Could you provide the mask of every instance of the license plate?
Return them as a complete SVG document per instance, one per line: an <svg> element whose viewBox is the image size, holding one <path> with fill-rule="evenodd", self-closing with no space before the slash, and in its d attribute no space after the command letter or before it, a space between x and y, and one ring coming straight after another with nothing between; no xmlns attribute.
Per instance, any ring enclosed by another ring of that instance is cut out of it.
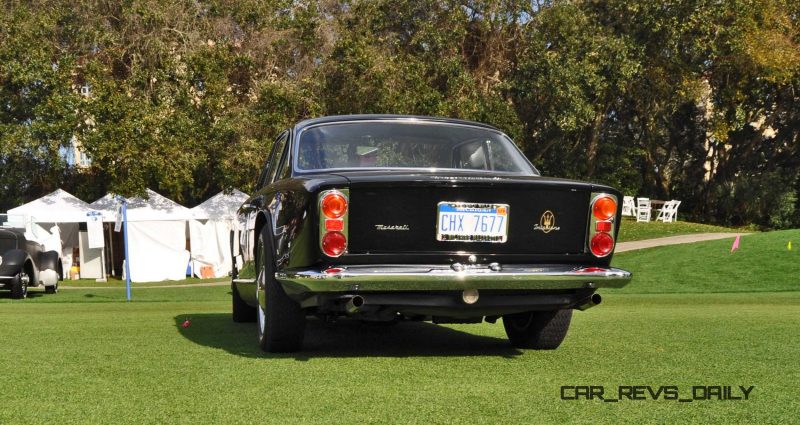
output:
<svg viewBox="0 0 800 425"><path fill-rule="evenodd" d="M440 202L437 207L437 232L436 236L438 241L479 242L504 243L507 239L507 235L509 211L509 204L496 204L453 202Z"/></svg>

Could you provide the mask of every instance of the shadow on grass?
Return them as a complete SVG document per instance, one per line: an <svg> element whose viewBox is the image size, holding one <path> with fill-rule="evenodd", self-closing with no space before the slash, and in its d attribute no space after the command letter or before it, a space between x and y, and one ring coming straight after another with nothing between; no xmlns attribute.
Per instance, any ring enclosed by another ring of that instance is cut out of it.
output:
<svg viewBox="0 0 800 425"><path fill-rule="evenodd" d="M38 298L46 295L43 289L40 291L29 288L27 296L27 299ZM11 295L11 290L0 290L0 299L7 299L12 300ZM16 301L24 301L22 300L13 300Z"/></svg>
<svg viewBox="0 0 800 425"><path fill-rule="evenodd" d="M175 324L180 334L193 342L204 346L222 349L234 354L248 357L293 358L300 361L322 357L403 357L426 356L494 356L510 358L522 354L520 350L511 347L506 339L476 335L429 323L419 322L403 322L391 327L387 327L365 324L355 320L343 319L331 325L317 319L308 319L303 351L289 354L269 354L261 351L256 342L256 325L252 323L233 323L230 314L211 314L181 315L175 317ZM181 325L190 318L190 326L185 328Z"/></svg>

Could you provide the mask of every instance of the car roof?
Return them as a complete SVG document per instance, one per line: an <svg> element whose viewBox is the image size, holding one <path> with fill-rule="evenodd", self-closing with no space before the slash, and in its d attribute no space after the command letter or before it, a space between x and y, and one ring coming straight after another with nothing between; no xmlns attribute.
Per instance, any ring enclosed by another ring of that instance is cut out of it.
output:
<svg viewBox="0 0 800 425"><path fill-rule="evenodd" d="M20 236L24 237L24 231L21 229L14 228L8 227L0 227L0 236L4 236L8 237L9 236L20 237Z"/></svg>
<svg viewBox="0 0 800 425"><path fill-rule="evenodd" d="M297 123L294 130L298 132L306 127L320 124L333 123L340 123L356 121L384 121L391 120L411 122L416 121L443 123L449 123L481 127L500 132L502 131L490 125L478 122L465 120L441 117L409 115L379 114L359 114L355 115L339 115L327 116L309 119Z"/></svg>

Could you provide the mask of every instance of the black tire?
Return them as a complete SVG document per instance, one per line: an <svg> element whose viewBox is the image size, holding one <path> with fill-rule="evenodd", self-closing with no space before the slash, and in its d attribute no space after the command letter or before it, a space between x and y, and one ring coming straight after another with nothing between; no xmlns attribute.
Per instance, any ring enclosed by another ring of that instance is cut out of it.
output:
<svg viewBox="0 0 800 425"><path fill-rule="evenodd" d="M506 333L512 345L517 348L545 350L557 349L566 336L571 321L572 309L551 311L519 313L503 316L503 322Z"/></svg>
<svg viewBox="0 0 800 425"><path fill-rule="evenodd" d="M27 297L28 291L29 278L27 274L23 271L16 275L13 279L11 283L11 299L23 299Z"/></svg>
<svg viewBox="0 0 800 425"><path fill-rule="evenodd" d="M274 276L275 265L270 236L266 226L260 231L256 253L256 266L258 271L257 284L257 294L258 304L257 311L258 339L259 345L265 352L280 353L299 351L302 347L306 321L304 312L298 304L287 296Z"/></svg>
<svg viewBox="0 0 800 425"><path fill-rule="evenodd" d="M56 285L49 286L45 286L45 292L48 294L56 294L58 291L58 284L59 286L58 279L55 284Z"/></svg>
<svg viewBox="0 0 800 425"><path fill-rule="evenodd" d="M241 297L237 289L235 284L232 284L232 315L233 321L238 323L251 322L255 322L257 319L257 309L247 304Z"/></svg>

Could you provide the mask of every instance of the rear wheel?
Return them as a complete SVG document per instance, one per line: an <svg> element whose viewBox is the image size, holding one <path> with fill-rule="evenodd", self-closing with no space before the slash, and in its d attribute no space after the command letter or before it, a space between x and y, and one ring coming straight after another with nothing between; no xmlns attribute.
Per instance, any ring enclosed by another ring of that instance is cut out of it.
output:
<svg viewBox="0 0 800 425"><path fill-rule="evenodd" d="M267 352L293 352L302 349L305 326L305 314L298 304L287 296L275 278L275 268L274 257L267 228L263 227L259 237L256 255L258 275L257 280L257 305L258 339L260 347Z"/></svg>
<svg viewBox="0 0 800 425"><path fill-rule="evenodd" d="M565 338L571 321L572 309L551 311L519 313L503 316L503 322L506 333L512 345L519 348L550 350L557 348Z"/></svg>
<svg viewBox="0 0 800 425"><path fill-rule="evenodd" d="M30 283L30 279L28 275L23 271L16 275L12 281L11 286L11 299L23 299L27 297L28 289L28 284Z"/></svg>

